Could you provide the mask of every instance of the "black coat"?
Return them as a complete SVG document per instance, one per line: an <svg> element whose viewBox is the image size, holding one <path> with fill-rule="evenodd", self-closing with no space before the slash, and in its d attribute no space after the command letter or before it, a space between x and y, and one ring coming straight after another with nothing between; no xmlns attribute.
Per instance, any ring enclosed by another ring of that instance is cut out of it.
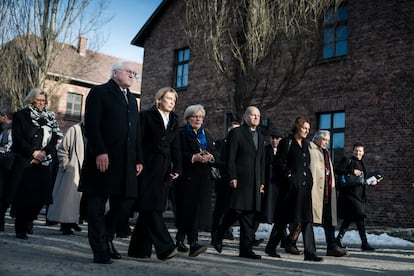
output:
<svg viewBox="0 0 414 276"><path fill-rule="evenodd" d="M260 185L265 183L265 177L264 172L265 168L264 139L263 135L257 129L258 137L258 148L255 147L250 128L247 124L243 124L242 126L231 130L228 137L227 150L228 157L227 164L228 180L237 179L237 188L231 189L230 196L229 207L236 210L255 211L259 212L261 209L261 200Z"/></svg>
<svg viewBox="0 0 414 276"><path fill-rule="evenodd" d="M281 219L282 221L291 223L312 222L312 208L311 193L313 182L310 167L310 156L307 142L302 139L302 146L299 145L293 135L289 135L281 140L279 144L277 153L274 160L273 166L275 177L275 181L279 186L280 190L277 204L276 219Z"/></svg>
<svg viewBox="0 0 414 276"><path fill-rule="evenodd" d="M199 225L202 227L210 227L212 214L211 210L212 204L211 199L213 188L213 180L211 174L211 166L216 165L213 163L209 163L203 164L198 162L192 163L192 156L200 152L200 145L196 138L189 133L185 128L179 128L179 137L182 155L182 175L180 176L175 184L175 191L177 210L177 226L181 226L185 225L190 217L199 217ZM218 152L213 144L213 140L207 130L205 128L205 132L207 144L207 151L213 155L215 160L218 161L220 157ZM192 213L197 211L197 216Z"/></svg>
<svg viewBox="0 0 414 276"><path fill-rule="evenodd" d="M345 187L341 187L339 191L338 200L338 217L349 220L354 221L358 220L366 217L366 185L355 185L357 186ZM353 155L350 159L345 157L341 160L336 169L335 172L339 175L353 174L355 169L362 170L365 176L367 175L366 171L365 166L362 160L357 160Z"/></svg>
<svg viewBox="0 0 414 276"><path fill-rule="evenodd" d="M48 154L52 154L55 149L58 137L57 133L53 132L52 137L48 144L43 148L39 145L42 138L42 132L39 127L34 125L32 121L29 108L25 108L15 113L13 117L12 134L13 143L12 150L17 153L12 173L11 185L13 190L11 198L14 202L42 204L48 204L52 202L52 170L51 172L52 163L47 166L38 164L36 165L29 165L34 151L42 149Z"/></svg>
<svg viewBox="0 0 414 276"><path fill-rule="evenodd" d="M87 139L87 144L84 165L82 169L79 191L94 195L113 196L117 196L131 198L137 198L137 188L136 165L142 163L142 155L139 116L137 103L135 97L129 92L127 93L128 97L128 105L126 102L123 94L116 82L111 79L107 83L93 87L90 91L86 100L85 117L85 135ZM109 169L103 173L98 170L96 166L96 157L102 153L107 153L109 157Z"/></svg>
<svg viewBox="0 0 414 276"><path fill-rule="evenodd" d="M265 146L265 191L262 200L261 221L270 224L274 222L275 211L278 194L278 187L272 180L272 169L274 157L273 145L269 144Z"/></svg>
<svg viewBox="0 0 414 276"><path fill-rule="evenodd" d="M176 114L171 112L169 116L169 123L166 130L160 113L155 106L148 110L141 112L141 124L143 148L144 168L143 172L138 178L139 189L137 202L139 210L155 210L164 211L168 194L169 185L171 180L169 174L173 172L181 174L182 170L181 163L181 156L180 145L178 137L178 118Z"/></svg>

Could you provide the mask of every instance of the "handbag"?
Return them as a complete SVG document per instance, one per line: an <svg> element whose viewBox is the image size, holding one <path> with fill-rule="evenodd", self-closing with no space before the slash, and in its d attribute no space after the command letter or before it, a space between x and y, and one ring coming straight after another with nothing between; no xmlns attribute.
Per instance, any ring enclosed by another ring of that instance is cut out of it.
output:
<svg viewBox="0 0 414 276"><path fill-rule="evenodd" d="M359 176L357 176L353 174L348 174L346 175L342 175L340 178L340 183L341 187L351 187L355 186L364 185L365 183L365 179L363 174L362 174Z"/></svg>
<svg viewBox="0 0 414 276"><path fill-rule="evenodd" d="M8 152L0 152L0 168L6 169L7 170L11 170L14 162L15 156L16 155L15 152L11 151L6 151Z"/></svg>

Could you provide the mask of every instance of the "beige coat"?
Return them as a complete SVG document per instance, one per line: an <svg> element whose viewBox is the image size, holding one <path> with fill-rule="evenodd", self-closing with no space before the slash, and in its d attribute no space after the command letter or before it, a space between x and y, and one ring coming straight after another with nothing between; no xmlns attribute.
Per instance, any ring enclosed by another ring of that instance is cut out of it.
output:
<svg viewBox="0 0 414 276"><path fill-rule="evenodd" d="M317 146L314 142L309 142L309 148L311 160L310 167L313 178L312 196L313 222L318 224L322 224L323 204L324 191L325 179L325 165L323 153L321 148ZM337 212L336 193L335 180L332 162L330 161L331 170L330 174L332 183L331 210L332 220L333 227L337 225Z"/></svg>
<svg viewBox="0 0 414 276"><path fill-rule="evenodd" d="M79 214L81 193L77 191L80 177L80 172L84 157L84 142L80 125L76 124L68 129L62 142L58 148L59 167L53 191L53 203L49 206L47 216L49 220L65 223L77 223L79 219Z"/></svg>

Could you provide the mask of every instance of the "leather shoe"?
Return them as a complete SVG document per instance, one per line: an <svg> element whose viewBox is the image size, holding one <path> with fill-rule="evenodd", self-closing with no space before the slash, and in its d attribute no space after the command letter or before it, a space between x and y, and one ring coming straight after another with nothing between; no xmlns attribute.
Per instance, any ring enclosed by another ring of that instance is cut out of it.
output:
<svg viewBox="0 0 414 276"><path fill-rule="evenodd" d="M120 254L115 248L112 242L113 241L109 241L107 242L108 244L108 251L110 258L115 259L121 259L121 255Z"/></svg>
<svg viewBox="0 0 414 276"><path fill-rule="evenodd" d="M347 251L338 247L337 248L331 249L327 249L327 253L326 254L327 256L340 257L347 255Z"/></svg>
<svg viewBox="0 0 414 276"><path fill-rule="evenodd" d="M310 261L319 262L323 261L323 258L316 255L307 255L309 256L305 256L304 260L306 261Z"/></svg>
<svg viewBox="0 0 414 276"><path fill-rule="evenodd" d="M234 237L232 233L233 232L227 231L224 235L223 239L232 240L234 240Z"/></svg>
<svg viewBox="0 0 414 276"><path fill-rule="evenodd" d="M254 239L254 240L252 244L254 246L258 246L265 240L261 238L262 239Z"/></svg>
<svg viewBox="0 0 414 276"><path fill-rule="evenodd" d="M300 255L303 253L294 245L289 243L285 245L285 251L288 253L295 255Z"/></svg>
<svg viewBox="0 0 414 276"><path fill-rule="evenodd" d="M221 254L223 245L222 243L222 239L217 238L217 236L216 234L212 242L212 243L215 249L219 254L220 252Z"/></svg>
<svg viewBox="0 0 414 276"><path fill-rule="evenodd" d="M72 226L73 230L78 231L76 232L81 232L82 230L80 226L76 223L73 223Z"/></svg>
<svg viewBox="0 0 414 276"><path fill-rule="evenodd" d="M93 261L94 263L103 264L111 264L112 262L113 261L109 258L96 258L94 257Z"/></svg>
<svg viewBox="0 0 414 276"><path fill-rule="evenodd" d="M252 251L248 251L246 252L241 252L239 255L239 257L254 259L261 259L261 256L256 254Z"/></svg>
<svg viewBox="0 0 414 276"><path fill-rule="evenodd" d="M188 252L189 249L188 248L184 243L183 241L177 241L176 243L177 251L185 253Z"/></svg>
<svg viewBox="0 0 414 276"><path fill-rule="evenodd" d="M27 234L25 233L16 233L16 238L21 239L27 240L28 238Z"/></svg>
<svg viewBox="0 0 414 276"><path fill-rule="evenodd" d="M178 253L175 247L165 252L160 254L157 259L164 260L162 261L170 259L176 256Z"/></svg>
<svg viewBox="0 0 414 276"><path fill-rule="evenodd" d="M207 247L199 244L196 242L192 244L191 244L189 252L189 256L191 257L195 257L204 252L207 250Z"/></svg>
<svg viewBox="0 0 414 276"><path fill-rule="evenodd" d="M274 257L281 258L280 253L279 255L276 251L276 249L273 249L265 248L265 253L269 255L270 257Z"/></svg>

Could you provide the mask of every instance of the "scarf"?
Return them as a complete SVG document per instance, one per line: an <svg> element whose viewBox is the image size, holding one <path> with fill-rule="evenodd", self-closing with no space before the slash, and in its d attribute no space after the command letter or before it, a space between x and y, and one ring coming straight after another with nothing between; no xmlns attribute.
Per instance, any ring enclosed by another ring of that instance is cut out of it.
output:
<svg viewBox="0 0 414 276"><path fill-rule="evenodd" d="M2 125L2 138L0 144L2 147L7 146L9 142L9 133L11 129L12 125L12 123L8 124L6 124Z"/></svg>
<svg viewBox="0 0 414 276"><path fill-rule="evenodd" d="M186 131L193 137L197 139L197 140L200 145L200 152L201 152L207 149L207 143L204 127L202 126L197 130L193 129L191 125L188 122L185 127Z"/></svg>

